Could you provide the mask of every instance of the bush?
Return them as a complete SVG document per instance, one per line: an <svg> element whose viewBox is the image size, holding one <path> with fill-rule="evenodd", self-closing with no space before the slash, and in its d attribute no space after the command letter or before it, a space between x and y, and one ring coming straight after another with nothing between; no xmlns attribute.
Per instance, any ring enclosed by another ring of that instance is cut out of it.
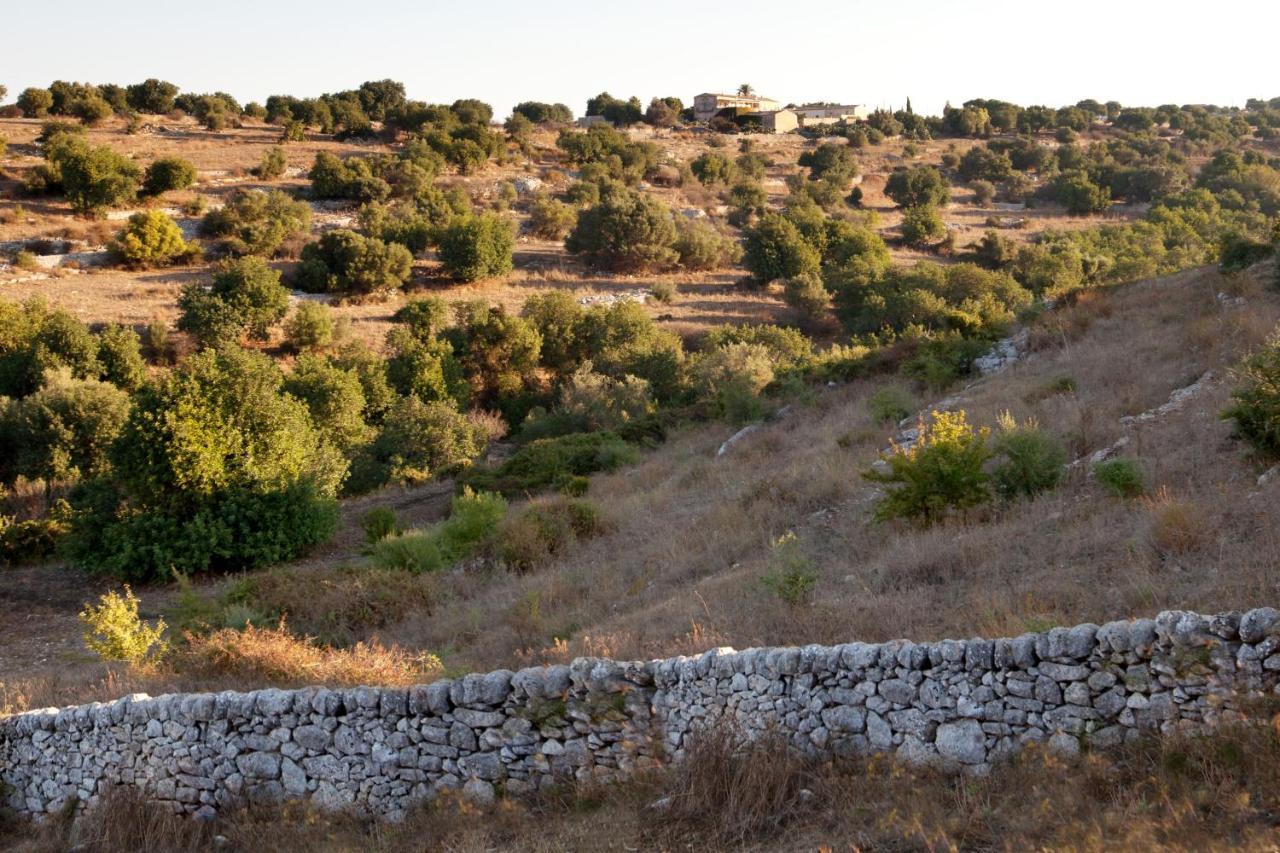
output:
<svg viewBox="0 0 1280 853"><path fill-rule="evenodd" d="M1114 496L1124 498L1132 498L1140 496L1145 490L1143 471L1139 463L1133 459L1122 458L1098 462L1093 467L1094 478L1109 492Z"/></svg>
<svg viewBox="0 0 1280 853"><path fill-rule="evenodd" d="M591 502L562 498L555 498L551 500L532 502L518 515L508 517L503 523L498 533L499 555L507 568L521 573L534 571L551 558L561 554L578 541L598 535L605 529L600 510Z"/></svg>
<svg viewBox="0 0 1280 853"><path fill-rule="evenodd" d="M246 335L258 340L268 340L270 328L284 318L288 309L288 292L280 282L281 274L256 255L225 262L217 267L209 287L194 281L182 291L178 304L182 313L177 324L179 329L194 334L203 347L220 347L235 344Z"/></svg>
<svg viewBox="0 0 1280 853"><path fill-rule="evenodd" d="M440 571L474 554L492 541L507 511L507 501L499 495L464 489L462 493L454 497L449 518L426 529L409 531L396 536L385 538L373 545L370 554L371 563L378 568L406 570L416 573Z"/></svg>
<svg viewBox="0 0 1280 853"><path fill-rule="evenodd" d="M1096 185L1084 174L1078 173L1065 173L1055 180L1051 188L1056 200L1066 208L1070 215L1086 215L1106 211L1111 206L1111 192L1109 188Z"/></svg>
<svg viewBox="0 0 1280 853"><path fill-rule="evenodd" d="M314 426L330 443L346 452L368 442L374 433L363 418L366 402L359 378L354 371L344 369L314 354L305 354L300 356L293 370L285 379L283 390L306 404Z"/></svg>
<svg viewBox="0 0 1280 853"><path fill-rule="evenodd" d="M141 172L135 163L108 147L92 147L79 140L54 148L50 160L56 167L61 186L68 200L78 212L89 213L131 202L136 198Z"/></svg>
<svg viewBox="0 0 1280 853"><path fill-rule="evenodd" d="M134 330L117 324L112 324L105 327L98 335L99 345L98 359L102 368L102 379L128 391L133 391L140 387L146 378L146 369L141 350L141 339Z"/></svg>
<svg viewBox="0 0 1280 853"><path fill-rule="evenodd" d="M857 162L853 150L850 146L836 142L829 142L821 145L813 150L802 153L798 159L798 166L810 168L810 179L815 180L824 180L843 188L858 174Z"/></svg>
<svg viewBox="0 0 1280 853"><path fill-rule="evenodd" d="M385 298L410 278L413 258L408 249L397 243L388 244L376 238L366 238L352 231L340 229L325 233L319 241L308 244L301 253L301 262L295 274L298 289L315 293L353 293Z"/></svg>
<svg viewBox="0 0 1280 853"><path fill-rule="evenodd" d="M25 118L39 118L45 116L53 104L53 98L50 92L46 89L31 87L19 93L16 103Z"/></svg>
<svg viewBox="0 0 1280 853"><path fill-rule="evenodd" d="M1064 476L1067 457L1065 448L1053 437L1041 431L1033 420L1020 426L1007 412L1000 417L999 430L991 445L998 463L992 471L992 480L996 493L1004 499L1010 500L1020 497L1032 497L1057 486Z"/></svg>
<svg viewBox="0 0 1280 853"><path fill-rule="evenodd" d="M762 414L763 408L759 396L775 377L773 356L768 348L758 343L735 343L718 347L700 355L691 370L694 387L701 397L713 402L719 414L731 420L742 422L758 419Z"/></svg>
<svg viewBox="0 0 1280 853"><path fill-rule="evenodd" d="M0 565L16 566L43 561L54 555L62 538L66 532L66 526L60 517L49 517L19 521L10 516L0 516Z"/></svg>
<svg viewBox="0 0 1280 853"><path fill-rule="evenodd" d="M470 282L483 278L496 277L509 273L513 267L514 236L511 223L503 217L490 214L458 217L444 229L439 241L439 256L448 274L459 280Z"/></svg>
<svg viewBox="0 0 1280 853"><path fill-rule="evenodd" d="M676 224L677 236L673 247L678 254L680 267L687 270L710 270L719 269L734 263L740 258L741 254L737 241L722 233L712 225L706 222L681 218Z"/></svg>
<svg viewBox="0 0 1280 853"><path fill-rule="evenodd" d="M49 481L70 481L102 475L109 471L108 449L121 431L129 412L130 402L126 392L110 384L93 379L74 379L64 370L49 374L44 387L10 404L7 412L0 406L0 432L4 433L12 455L0 467L0 473L13 474Z"/></svg>
<svg viewBox="0 0 1280 853"><path fill-rule="evenodd" d="M577 221L577 210L572 206L546 196L540 196L531 204L529 221L531 231L542 240L562 240L571 232Z"/></svg>
<svg viewBox="0 0 1280 853"><path fill-rule="evenodd" d="M1268 459L1280 458L1280 333L1277 333L1257 352L1245 359L1236 372L1237 384L1232 393L1233 404L1221 413L1221 418L1234 420L1235 434L1249 442L1259 454Z"/></svg>
<svg viewBox="0 0 1280 853"><path fill-rule="evenodd" d="M702 184L708 186L731 183L737 177L737 170L734 162L725 155L717 152L704 152L690 163L690 169Z"/></svg>
<svg viewBox="0 0 1280 853"><path fill-rule="evenodd" d="M901 207L915 207L923 205L932 205L941 206L948 203L950 196L948 184L939 171L929 165L909 168L901 168L894 171L886 183L884 192Z"/></svg>
<svg viewBox="0 0 1280 853"><path fill-rule="evenodd" d="M614 433L605 431L570 435L533 441L522 447L496 468L474 469L463 478L473 487L513 495L561 488L575 477L584 476L601 471L609 471L639 461L639 451Z"/></svg>
<svg viewBox="0 0 1280 853"><path fill-rule="evenodd" d="M567 378L561 388L559 412L573 419L585 431L609 430L617 428L653 413L654 409L648 382L631 375L619 380L595 373L589 360Z"/></svg>
<svg viewBox="0 0 1280 853"><path fill-rule="evenodd" d="M297 352L326 349L334 343L335 320L331 307L322 303L303 299L298 304L293 313L286 321L284 326L285 338L290 348Z"/></svg>
<svg viewBox="0 0 1280 853"><path fill-rule="evenodd" d="M794 607L810 602L813 589L819 577L810 559L803 553L798 539L793 532L788 532L772 542L767 573L761 579L761 584L790 606Z"/></svg>
<svg viewBox="0 0 1280 853"><path fill-rule="evenodd" d="M946 233L946 227L937 209L931 205L911 206L904 210L901 228L903 239L908 245L921 246L938 239Z"/></svg>
<svg viewBox="0 0 1280 853"><path fill-rule="evenodd" d="M87 605L78 617L85 627L84 642L89 649L107 661L121 661L134 665L162 656L167 650L169 644L162 638L167 626L162 618L152 625L139 618L139 601L126 583L123 597L113 591L102 595L97 606Z"/></svg>
<svg viewBox="0 0 1280 853"><path fill-rule="evenodd" d="M788 279L805 274L819 274L821 257L817 250L807 241L793 222L780 214L766 212L755 226L746 231L743 261L756 283L763 285L778 279Z"/></svg>
<svg viewBox="0 0 1280 853"><path fill-rule="evenodd" d="M125 227L118 233L109 246L111 252L129 267L141 268L170 264L192 254L193 248L184 239L181 229L171 217L159 210L137 212L130 217Z"/></svg>
<svg viewBox="0 0 1280 853"><path fill-rule="evenodd" d="M916 399L908 391L896 386L891 386L879 389L868 398L867 405L873 419L877 422L883 424L898 424L914 412L917 405Z"/></svg>
<svg viewBox="0 0 1280 853"><path fill-rule="evenodd" d="M367 450L369 472L363 474L362 482L348 484L351 491L363 491L389 481L402 484L412 484L424 482L432 477L464 469L483 453L489 437L483 427L467 418L448 402L424 402L414 395L398 399L385 416L381 431Z"/></svg>
<svg viewBox="0 0 1280 853"><path fill-rule="evenodd" d="M142 188L146 195L157 196L168 191L185 189L193 185L196 179L196 170L192 163L184 159L174 157L157 159L146 170Z"/></svg>
<svg viewBox="0 0 1280 853"><path fill-rule="evenodd" d="M580 213L577 224L566 240L566 248L570 253L582 255L588 264L618 272L658 271L672 268L680 258L675 248L677 233L670 212L663 203L649 195L622 187L610 186L602 194L599 203Z"/></svg>
<svg viewBox="0 0 1280 853"><path fill-rule="evenodd" d="M656 281L650 288L650 294L652 299L657 302L664 304L669 304L673 299L678 289L674 283L667 281Z"/></svg>
<svg viewBox="0 0 1280 853"><path fill-rule="evenodd" d="M974 200L977 205L985 208L990 206L995 197L995 185L989 181L983 180L977 180L970 183L969 185L974 194Z"/></svg>
<svg viewBox="0 0 1280 853"><path fill-rule="evenodd" d="M261 192L237 190L222 208L206 214L200 225L200 231L203 236L221 239L227 250L236 255L257 254L271 257L289 241L310 233L311 211L306 202L295 200L281 191Z"/></svg>
<svg viewBox="0 0 1280 853"><path fill-rule="evenodd" d="M365 535L366 544L373 545L388 537L398 535L402 532L395 511L388 507L381 506L372 508L361 517L360 523Z"/></svg>
<svg viewBox="0 0 1280 853"><path fill-rule="evenodd" d="M281 146L273 146L265 152L259 164L253 172L256 177L265 180L270 180L282 177L287 170L288 162L286 153Z"/></svg>
<svg viewBox="0 0 1280 853"><path fill-rule="evenodd" d="M987 430L974 430L968 423L964 411L948 412L933 411L930 422L919 421L917 442L909 447L895 446L892 452L881 459L887 470L872 469L864 474L867 479L886 485L886 493L877 503L874 515L878 521L902 518L927 525L940 520L953 510L962 511L987 502L990 498L989 476L983 468L992 454L987 445Z"/></svg>

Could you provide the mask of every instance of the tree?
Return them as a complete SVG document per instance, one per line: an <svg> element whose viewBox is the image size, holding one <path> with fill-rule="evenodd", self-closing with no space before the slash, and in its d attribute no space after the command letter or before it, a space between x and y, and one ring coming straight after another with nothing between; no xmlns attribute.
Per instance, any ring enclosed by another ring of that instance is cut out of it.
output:
<svg viewBox="0 0 1280 853"><path fill-rule="evenodd" d="M300 289L315 293L354 293L382 298L398 289L411 275L413 258L408 249L397 243L389 244L375 238L366 238L352 231L339 229L323 234L319 241L308 244L301 253L301 262L295 274L295 282Z"/></svg>
<svg viewBox="0 0 1280 853"><path fill-rule="evenodd" d="M303 354L298 360L293 371L284 379L283 390L306 404L314 425L333 445L345 451L368 442L373 436L373 432L365 421L363 414L366 403L359 378L354 372L337 367L325 358L311 354Z"/></svg>
<svg viewBox="0 0 1280 853"><path fill-rule="evenodd" d="M456 279L469 282L484 278L505 275L513 269L514 234L511 223L503 217L491 213L456 218L444 230L439 239L439 256L447 272Z"/></svg>
<svg viewBox="0 0 1280 853"><path fill-rule="evenodd" d="M125 226L110 243L109 249L128 266L139 268L168 265L192 253L192 247L184 240L181 229L169 215L159 210L146 210L131 215Z"/></svg>
<svg viewBox="0 0 1280 853"><path fill-rule="evenodd" d="M826 179L845 187L858 173L856 158L850 146L836 142L824 144L813 150L802 153L798 160L798 165L809 168L811 179Z"/></svg>
<svg viewBox="0 0 1280 853"><path fill-rule="evenodd" d="M45 116L53 105L53 97L48 90L34 87L30 87L21 92L16 103L25 118L39 118Z"/></svg>
<svg viewBox="0 0 1280 853"><path fill-rule="evenodd" d="M196 177L195 167L189 160L173 157L156 159L146 170L142 188L145 194L155 196L168 191L184 189L194 184Z"/></svg>
<svg viewBox="0 0 1280 853"><path fill-rule="evenodd" d="M98 359L101 366L101 375L104 380L128 391L134 391L142 385L146 378L146 368L141 349L141 339L133 329L116 324L109 324L98 334L99 348Z"/></svg>
<svg viewBox="0 0 1280 853"><path fill-rule="evenodd" d="M677 97L658 98L654 96L651 100L645 113L644 119L647 123L656 127L671 127L678 123L680 115L684 108L683 102Z"/></svg>
<svg viewBox="0 0 1280 853"><path fill-rule="evenodd" d="M326 349L334 343L336 325L332 310L329 306L319 302L304 300L299 302L293 314L285 323L285 337L290 347L297 352Z"/></svg>
<svg viewBox="0 0 1280 853"><path fill-rule="evenodd" d="M744 250L744 264L757 284L763 285L778 279L788 279L805 274L818 274L821 262L821 255L803 236L794 223L783 215L775 213L766 213L755 226L746 230Z"/></svg>
<svg viewBox="0 0 1280 853"><path fill-rule="evenodd" d="M246 335L259 340L267 340L271 327L283 319L288 309L288 292L280 282L280 273L268 266L264 260L254 255L224 263L216 271L208 288L198 282L193 282L185 288L179 299L180 317L177 328L194 334L204 347L222 348L236 344Z"/></svg>
<svg viewBox="0 0 1280 853"><path fill-rule="evenodd" d="M70 107L70 114L81 120L85 125L92 126L96 125L113 115L114 111L110 103L99 94L95 92L75 100Z"/></svg>
<svg viewBox="0 0 1280 853"><path fill-rule="evenodd" d="M929 204L909 207L904 210L901 230L904 241L909 245L920 246L939 238L946 232L946 227L936 207Z"/></svg>
<svg viewBox="0 0 1280 853"><path fill-rule="evenodd" d="M79 141L60 147L55 160L64 192L75 209L81 212L95 212L103 208L128 203L136 198L141 172L132 161L108 147L93 147Z"/></svg>
<svg viewBox="0 0 1280 853"><path fill-rule="evenodd" d="M831 295L824 285L821 277L813 273L804 273L787 279L784 283L784 301L799 313L807 322L813 322L826 315L830 305Z"/></svg>
<svg viewBox="0 0 1280 853"><path fill-rule="evenodd" d="M563 240L573 228L577 220L578 212L575 207L541 194L530 205L529 228L537 237L547 240Z"/></svg>
<svg viewBox="0 0 1280 853"><path fill-rule="evenodd" d="M719 184L730 184L736 177L737 169L733 161L723 154L709 151L701 154L690 163L690 168L693 173L703 185L708 186Z"/></svg>
<svg viewBox="0 0 1280 853"><path fill-rule="evenodd" d="M588 264L618 272L628 272L669 269L679 260L675 249L676 231L670 212L662 202L652 196L619 186L610 186L603 191L599 202L579 215L578 222L566 240L566 248L570 253L582 255Z"/></svg>
<svg viewBox="0 0 1280 853"><path fill-rule="evenodd" d="M85 324L64 310L49 310L43 299L32 298L21 304L0 299L0 397L23 397L41 388L49 371L66 368L77 379L95 379L101 377L102 365L98 358L99 344Z"/></svg>
<svg viewBox="0 0 1280 853"><path fill-rule="evenodd" d="M975 204L981 207L989 207L994 199L995 195L995 187L990 181L984 180L975 180L970 183L970 188L974 194L974 200Z"/></svg>
<svg viewBox="0 0 1280 853"><path fill-rule="evenodd" d="M744 83L739 85L737 92L740 96L747 97L754 95L754 88L749 83Z"/></svg>
<svg viewBox="0 0 1280 853"><path fill-rule="evenodd" d="M1111 203L1110 188L1095 185L1084 172L1065 172L1055 180L1052 187L1055 199L1066 208L1068 213L1074 215L1086 215L1102 212L1108 209Z"/></svg>
<svg viewBox="0 0 1280 853"><path fill-rule="evenodd" d="M8 435L13 447L13 457L5 467L12 467L9 473L49 481L74 481L84 477L100 476L109 469L107 450L121 431L130 407L129 395L116 386L93 379L74 379L66 370L52 374L44 388L12 404L0 427Z"/></svg>
<svg viewBox="0 0 1280 853"><path fill-rule="evenodd" d="M936 168L928 165L908 168L899 168L893 172L886 183L885 193L901 207L910 207L928 204L940 206L947 204L950 198L947 182Z"/></svg>
<svg viewBox="0 0 1280 853"><path fill-rule="evenodd" d="M542 102L526 101L515 106L513 112L521 114L536 124L553 123L567 124L573 122L573 114L569 107L563 104L550 104Z"/></svg>
<svg viewBox="0 0 1280 853"><path fill-rule="evenodd" d="M141 83L131 85L126 88L126 99L129 107L141 113L164 115L173 110L175 97L179 90L177 86L168 82L150 78Z"/></svg>
<svg viewBox="0 0 1280 853"><path fill-rule="evenodd" d="M961 157L958 170L961 178L967 182L982 180L998 183L1009 179L1013 173L1013 165L1007 153L994 151L987 146L977 145L970 149Z"/></svg>
<svg viewBox="0 0 1280 853"><path fill-rule="evenodd" d="M492 307L482 303L472 303L459 308L457 324L444 333L445 340L451 343L476 399L482 402L494 402L521 392L538 366L542 338L535 327L522 317L510 314L500 307Z"/></svg>
<svg viewBox="0 0 1280 853"><path fill-rule="evenodd" d="M723 233L713 225L706 222L681 218L676 224L677 236L673 247L678 254L680 267L686 270L710 270L719 269L740 259L741 251L737 241Z"/></svg>
<svg viewBox="0 0 1280 853"><path fill-rule="evenodd" d="M871 470L863 476L888 488L874 510L878 521L903 518L927 525L939 520L952 510L965 510L990 500L989 476L983 467L992 454L986 443L988 430L974 430L968 423L964 412L933 411L930 423L920 422L917 443L907 448L895 446L892 452L881 458L888 470Z"/></svg>
<svg viewBox="0 0 1280 853"><path fill-rule="evenodd" d="M425 402L413 395L400 399L387 415L383 428L369 449L371 457L383 470L383 480L409 484L422 482L437 474L464 467L483 453L488 441L483 427L470 421L449 404L440 402Z"/></svg>

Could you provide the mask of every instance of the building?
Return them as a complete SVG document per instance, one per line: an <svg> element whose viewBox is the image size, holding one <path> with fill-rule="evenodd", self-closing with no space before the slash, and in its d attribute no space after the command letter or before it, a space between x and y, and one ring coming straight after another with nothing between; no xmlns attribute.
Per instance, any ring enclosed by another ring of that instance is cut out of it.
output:
<svg viewBox="0 0 1280 853"><path fill-rule="evenodd" d="M809 126L827 124L832 124L842 121L852 121L865 120L870 114L868 108L862 105L809 104L793 108L799 119L802 126Z"/></svg>
<svg viewBox="0 0 1280 853"><path fill-rule="evenodd" d="M775 112L783 108L780 103L772 99L754 95L703 93L695 96L693 109L695 119L700 122L706 122L727 110L734 114Z"/></svg>
<svg viewBox="0 0 1280 853"><path fill-rule="evenodd" d="M758 121L764 133L785 133L795 131L801 123L796 112L791 109L780 109L778 110L744 113L741 117Z"/></svg>

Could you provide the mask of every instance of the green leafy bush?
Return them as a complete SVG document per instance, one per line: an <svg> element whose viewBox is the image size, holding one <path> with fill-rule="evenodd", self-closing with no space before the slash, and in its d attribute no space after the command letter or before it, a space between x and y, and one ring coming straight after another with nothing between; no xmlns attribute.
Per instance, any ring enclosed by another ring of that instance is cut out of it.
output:
<svg viewBox="0 0 1280 853"><path fill-rule="evenodd" d="M726 235L707 222L681 218L676 224L677 235L673 247L678 256L680 268L687 270L716 270L735 263L741 256L741 251L736 240Z"/></svg>
<svg viewBox="0 0 1280 853"><path fill-rule="evenodd" d="M746 231L743 258L744 265L750 271L755 282L762 285L778 279L788 279L805 274L819 274L821 255L804 237L795 224L785 216L775 213L765 213L757 224Z"/></svg>
<svg viewBox="0 0 1280 853"><path fill-rule="evenodd" d="M501 526L498 536L499 545L498 553L507 568L522 573L534 571L548 560L562 553L574 543L600 534L605 527L599 508L587 501L564 498L554 498L549 500L531 502L519 515L508 516Z"/></svg>
<svg viewBox="0 0 1280 853"><path fill-rule="evenodd" d="M439 256L447 273L458 280L467 282L508 274L513 268L514 233L510 222L499 215L484 214L455 218L441 233L439 241Z"/></svg>
<svg viewBox="0 0 1280 853"><path fill-rule="evenodd" d="M336 323L332 309L328 305L314 301L304 300L299 302L293 313L286 321L284 325L285 338L290 348L297 352L326 349L334 343Z"/></svg>
<svg viewBox="0 0 1280 853"><path fill-rule="evenodd" d="M474 488L514 495L560 488L576 476L584 476L601 471L609 471L639 461L639 451L612 432L581 433L537 440L523 446L496 468L475 468L465 475L464 480Z"/></svg>
<svg viewBox="0 0 1280 853"><path fill-rule="evenodd" d="M235 344L246 335L258 340L267 340L271 328L286 315L288 308L288 292L281 283L280 273L272 268L260 257L249 256L225 262L215 269L210 287L194 281L184 289L177 302L181 312L177 328L195 335L202 346L219 347Z"/></svg>
<svg viewBox="0 0 1280 853"><path fill-rule="evenodd" d="M690 168L693 173L703 185L709 186L732 183L737 176L737 169L735 163L727 155L717 152L704 152L690 162Z"/></svg>
<svg viewBox="0 0 1280 853"><path fill-rule="evenodd" d="M50 162L56 166L59 182L68 200L78 212L91 213L105 208L129 203L137 197L141 171L135 163L108 147L95 147L74 139L69 143L58 146L50 151Z"/></svg>
<svg viewBox="0 0 1280 853"><path fill-rule="evenodd" d="M51 557L56 553L59 543L66 532L66 525L60 517L48 517L18 521L10 516L0 516L0 565L16 566L40 562Z"/></svg>
<svg viewBox="0 0 1280 853"><path fill-rule="evenodd" d="M489 437L482 426L470 420L448 402L424 402L413 395L399 399L385 415L381 430L366 451L365 458L357 461L348 490L354 492L366 491L388 482L407 484L422 483L434 476L464 469L483 453Z"/></svg>
<svg viewBox="0 0 1280 853"><path fill-rule="evenodd" d="M577 223L566 240L566 248L570 253L581 255L591 265L619 272L659 271L671 268L680 259L675 247L677 233L670 212L663 203L652 196L622 187L610 186L603 192L598 203L579 214Z"/></svg>
<svg viewBox="0 0 1280 853"><path fill-rule="evenodd" d="M929 205L907 207L903 212L901 231L904 242L912 246L922 246L941 238L946 232L946 227L936 207Z"/></svg>
<svg viewBox="0 0 1280 853"><path fill-rule="evenodd" d="M734 342L703 352L693 364L691 372L695 390L702 398L712 402L720 415L737 422L744 422L757 419L763 415L763 403L759 397L775 376L773 353L764 345L756 343Z"/></svg>
<svg viewBox="0 0 1280 853"><path fill-rule="evenodd" d="M785 280L783 284L783 297L785 302L794 309L806 320L810 322L816 321L826 315L830 306L831 294L826 288L820 276L812 273L803 273Z"/></svg>
<svg viewBox="0 0 1280 853"><path fill-rule="evenodd" d="M1008 500L1023 497L1032 497L1057 486L1064 477L1067 454L1062 444L1053 437L1041 431L1034 421L1019 424L1006 412L999 418L999 430L991 444L997 463L992 472L992 481L997 495Z"/></svg>
<svg viewBox="0 0 1280 853"><path fill-rule="evenodd" d="M163 618L150 625L139 617L139 601L126 584L123 597L112 590L102 595L97 606L87 605L78 617L85 627L84 642L89 649L107 661L121 661L135 665L164 654L169 644L162 638L167 627Z"/></svg>
<svg viewBox="0 0 1280 853"><path fill-rule="evenodd" d="M881 460L887 470L872 469L864 474L867 479L886 485L886 494L876 503L875 518L880 521L901 518L927 525L940 520L953 511L963 511L987 502L990 498L990 477L983 468L992 454L987 445L988 430L974 430L968 423L964 411L948 412L933 411L929 422L920 421L917 441L909 447L896 447Z"/></svg>
<svg viewBox="0 0 1280 853"><path fill-rule="evenodd" d="M282 177L288 169L287 155L283 147L277 145L270 148L265 152L258 166L253 170L253 174L257 177L264 180L272 180Z"/></svg>
<svg viewBox="0 0 1280 853"><path fill-rule="evenodd" d="M1232 393L1233 403L1221 413L1222 418L1234 420L1235 434L1247 440L1263 458L1280 458L1280 333L1276 333L1260 350L1246 358L1237 370L1237 385Z"/></svg>
<svg viewBox="0 0 1280 853"><path fill-rule="evenodd" d="M417 573L438 571L449 567L477 552L492 541L507 511L507 501L499 495L464 489L462 493L454 497L449 518L430 527L384 538L373 545L370 554L371 563L378 568L405 570Z"/></svg>
<svg viewBox="0 0 1280 853"><path fill-rule="evenodd" d="M295 200L281 191L261 192L238 189L221 209L208 212L201 222L200 232L203 236L220 239L228 251L236 255L256 254L266 256L274 255L289 241L303 237L310 231L311 211L306 202Z"/></svg>
<svg viewBox="0 0 1280 853"><path fill-rule="evenodd" d="M913 395L901 387L895 386L889 386L877 390L867 399L867 406L872 417L877 423L886 424L898 424L916 410L917 402Z"/></svg>
<svg viewBox="0 0 1280 853"><path fill-rule="evenodd" d="M788 532L772 543L767 572L761 579L761 584L790 606L795 607L809 602L819 576L811 561L803 552L798 539L793 532Z"/></svg>
<svg viewBox="0 0 1280 853"><path fill-rule="evenodd" d="M366 238L352 231L340 229L325 233L319 240L304 247L294 279L300 290L316 293L349 293L383 298L398 289L411 275L413 255L402 245L394 243L388 244L376 238Z"/></svg>
<svg viewBox="0 0 1280 853"><path fill-rule="evenodd" d="M373 545L389 537L398 535L402 532L395 512L390 507L379 506L371 509L362 516L360 521L361 527L365 534L365 540L368 545Z"/></svg>
<svg viewBox="0 0 1280 853"><path fill-rule="evenodd" d="M364 419L366 402L359 378L354 371L344 369L321 357L309 353L300 356L293 370L284 380L283 391L305 403L315 428L333 445L346 451L369 442L373 432Z"/></svg>
<svg viewBox="0 0 1280 853"><path fill-rule="evenodd" d="M1109 492L1115 497L1130 498L1140 496L1145 490L1143 469L1136 459L1121 458L1098 462L1093 467L1094 478Z"/></svg>
<svg viewBox="0 0 1280 853"><path fill-rule="evenodd" d="M929 166L919 166L908 168L901 168L894 171L887 180L884 192L901 207L915 207L925 205L944 206L950 199L949 187L945 179L936 168Z"/></svg>
<svg viewBox="0 0 1280 853"><path fill-rule="evenodd" d="M540 196L531 204L529 219L530 230L541 239L550 240L563 240L573 229L577 222L578 212L574 206L558 201L547 196Z"/></svg>
<svg viewBox="0 0 1280 853"><path fill-rule="evenodd" d="M52 481L70 481L102 475L109 471L108 450L122 429L129 412L130 402L128 394L116 386L93 379L73 379L65 369L49 375L43 387L27 396L0 407L0 432L7 441L9 456L0 466L0 474Z"/></svg>
<svg viewBox="0 0 1280 853"><path fill-rule="evenodd" d="M168 191L185 189L193 185L196 179L196 169L190 161L180 158L168 157L155 160L146 170L142 187L143 192L148 195L157 196Z"/></svg>
<svg viewBox="0 0 1280 853"><path fill-rule="evenodd" d="M194 249L184 239L181 229L171 217L159 210L137 212L130 217L125 227L118 233L109 246L110 251L128 266L139 268L169 264L189 256Z"/></svg>
<svg viewBox="0 0 1280 853"><path fill-rule="evenodd" d="M146 367L141 350L141 339L133 329L116 324L109 324L98 334L99 348L98 359L102 369L102 378L120 388L130 391L136 390L146 380Z"/></svg>

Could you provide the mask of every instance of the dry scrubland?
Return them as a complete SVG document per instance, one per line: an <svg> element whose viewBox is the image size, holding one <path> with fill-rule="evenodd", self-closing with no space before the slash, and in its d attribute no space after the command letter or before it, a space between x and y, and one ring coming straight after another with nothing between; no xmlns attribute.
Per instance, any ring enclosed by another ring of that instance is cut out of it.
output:
<svg viewBox="0 0 1280 853"><path fill-rule="evenodd" d="M177 647L166 660L135 666L104 663L85 651L78 610L120 582L74 571L57 561L0 570L0 713L149 692L311 684L419 683L440 675L566 661L580 654L643 659L731 647L1003 635L1184 607L1205 612L1276 604L1280 590L1280 476L1259 482L1271 461L1251 454L1219 414L1228 405L1241 358L1260 347L1280 322L1275 260L1229 274L1211 266L1062 295L1052 309L1020 316L1024 356L998 373L938 390L894 370L914 354L911 340L886 345L878 368L789 388L784 409L717 455L742 423L699 415L679 424L634 464L591 476L585 500L599 513L590 532L543 551L521 573L506 566L497 543L442 570L416 573L370 566L361 522L372 508L391 508L404 529L445 519L457 485L446 477L342 500L336 536L299 561L247 573L197 578L188 586L135 584L145 618L167 618ZM122 796L95 818L51 820L37 830L0 820L0 842L22 850L247 849L430 849L1099 849L1160 847L1269 849L1275 847L1280 732L1254 726L1192 741L1152 741L1071 761L1030 751L996 779L953 778L875 760L812 766L763 742L743 756L711 736L690 763L605 791L581 786L487 811L446 798L395 827L314 813L298 803L275 811L244 810L209 827L179 821ZM365 155L399 150L377 142L340 142L322 133L286 145L286 175L266 182L249 173L279 141L281 129L246 118L242 127L209 132L189 118L156 118L136 135L115 118L87 130L88 139L145 162L182 156L199 170L194 186L98 219L78 217L60 197L20 197L19 185L41 162L39 120L0 118L7 148L0 177L0 245L35 239L71 239L75 251L100 252L132 209L165 208L189 231L198 219L183 207L215 208L240 188L304 190L316 154ZM674 285L670 301L646 301L644 311L695 350L708 330L736 324L802 324L819 346L849 341L832 315L808 322L782 299L781 287L744 287L745 268L621 275L589 268L562 244L520 232L510 275L462 284L449 280L435 251L417 253L407 285L386 300L333 303L350 336L379 350L399 308L426 295L457 303L479 299L517 313L530 296L551 291L604 299ZM880 488L863 477L904 427L877 415L876 402L891 394L914 411L963 410L974 425L994 428L1004 412L1060 440L1074 465L1061 484L1032 499L988 503L929 526L872 520ZM183 287L209 278L209 262L143 270L83 265L0 271L0 299L42 298L89 324L174 325ZM856 151L862 200L896 265L964 261L896 241L903 213L883 191L896 166L935 164L983 143L974 139L891 140ZM1043 234L1138 221L1150 204L1114 204L1104 217L1071 216L1051 202L1011 214L980 207L971 189L956 180L942 215L960 251L983 236L993 215L1022 224L998 229L1015 250ZM529 154L438 179L439 187L461 187L478 207L500 207L504 182L569 170L552 130L534 130ZM825 140L753 135L754 151L770 160L761 183L773 208L785 202L800 156ZM629 131L683 164L708 151L738 156L734 136L644 127ZM1142 469L1142 495L1114 497L1091 474L1090 456L1117 444ZM673 209L725 214L718 191L687 178L682 185L645 187ZM352 226L355 204L314 203L310 236ZM295 360L276 327L250 346L292 370ZM566 500L546 493L512 495L508 518ZM6 512L45 502L40 484L11 489ZM803 566L804 588L780 595L777 576L790 565ZM519 435L490 447L490 462L513 453ZM298 253L286 251L271 266L289 273ZM174 332L180 355L195 350L195 340ZM1100 126L1082 134L1082 144L1110 138ZM506 212L522 226L530 216L520 202ZM204 622L205 631L181 640L177 630ZM656 814L649 805L665 796L676 805ZM1188 158L1192 172L1208 159L1201 150ZM1274 159L1274 141L1256 145Z"/></svg>

